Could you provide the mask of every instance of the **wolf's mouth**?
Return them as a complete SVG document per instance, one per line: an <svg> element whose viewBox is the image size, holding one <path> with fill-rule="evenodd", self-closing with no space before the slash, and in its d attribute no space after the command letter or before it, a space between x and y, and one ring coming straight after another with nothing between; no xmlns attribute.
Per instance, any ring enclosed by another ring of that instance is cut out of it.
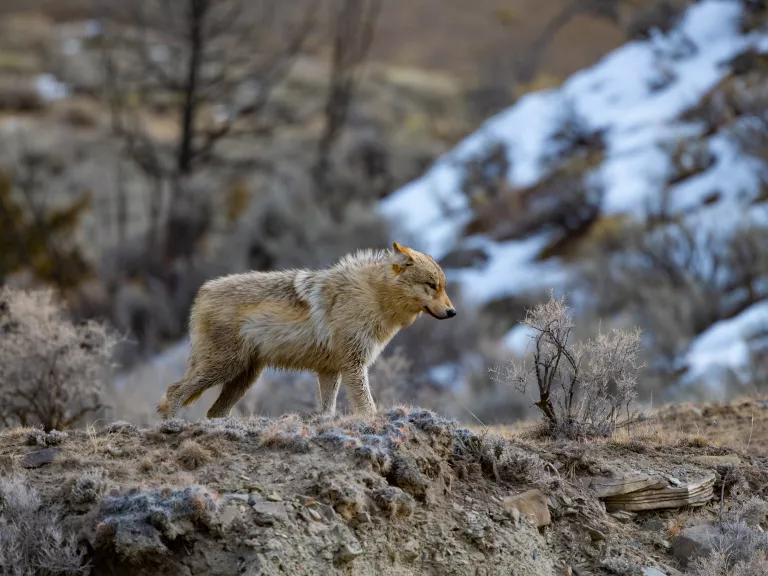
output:
<svg viewBox="0 0 768 576"><path fill-rule="evenodd" d="M445 319L448 317L446 316L438 316L431 311L427 306L424 306L424 311L425 311L429 314L436 319L441 319L439 320Z"/></svg>

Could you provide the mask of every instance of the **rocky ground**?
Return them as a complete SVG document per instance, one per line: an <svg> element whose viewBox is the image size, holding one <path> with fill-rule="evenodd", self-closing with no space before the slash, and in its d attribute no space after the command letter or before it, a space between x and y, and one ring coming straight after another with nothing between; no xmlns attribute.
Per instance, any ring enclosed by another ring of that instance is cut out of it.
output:
<svg viewBox="0 0 768 576"><path fill-rule="evenodd" d="M229 419L195 422L172 420L144 430L122 422L65 434L17 428L0 434L0 541L7 545L0 561L42 565L42 549L64 558L63 547L81 550L72 556L85 568L54 569L44 573L143 574L508 574L526 576L561 574L680 574L695 556L707 552L712 541L695 534L715 529L727 514L750 514L747 524L757 531L765 524L765 507L759 504L768 483L768 403L747 400L723 406L679 406L665 410L608 440L596 442L553 441L541 438L535 428L469 430L425 410L396 408L370 421L289 416L278 419ZM593 478L617 478L636 473L654 474L683 484L714 475L714 490L705 506L641 512L609 511L590 485ZM55 528L57 536L43 535L24 553L24 537L12 529L24 525Z"/></svg>

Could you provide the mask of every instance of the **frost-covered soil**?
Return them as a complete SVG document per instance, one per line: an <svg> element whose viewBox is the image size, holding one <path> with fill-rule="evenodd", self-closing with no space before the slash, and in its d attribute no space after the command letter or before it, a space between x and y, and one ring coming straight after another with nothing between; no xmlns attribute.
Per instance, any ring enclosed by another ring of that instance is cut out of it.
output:
<svg viewBox="0 0 768 576"><path fill-rule="evenodd" d="M558 138L566 124L576 122L582 132L600 134L604 147L601 161L583 174L582 187L601 191L600 214L643 219L651 207L665 205L671 215L681 215L694 225L725 233L751 218L768 220L765 203L756 203L764 175L762 165L739 150L728 131L707 132L706 121L689 114L732 69L733 58L748 51L763 53L768 50L768 36L763 32L742 32L741 19L746 3L724 0L708 0L694 4L671 31L623 45L593 66L574 75L557 89L528 94L507 110L494 117L437 162L426 175L395 192L381 203L381 211L392 220L402 236L412 238L417 246L441 257L456 249L481 248L489 258L478 266L451 270L448 275L461 285L468 301L480 305L505 296L545 292L552 288L566 288L574 265L554 258L539 259L541 251L551 240L551 232L541 230L521 239L495 241L484 235L465 235L465 227L473 218L473 208L461 189L467 161L496 143L505 144L509 163L507 181L512 189L528 188L546 179L569 152ZM744 339L752 334L756 319L768 326L768 309L760 304L726 326L716 326L693 345L686 359L695 375L717 366L738 369L742 367ZM673 152L680 142L693 139L699 143L700 151L712 158L706 168L676 182ZM742 340L716 356L706 352L711 342L718 341L724 330ZM505 341L516 349L522 340L519 331L511 333Z"/></svg>
<svg viewBox="0 0 768 576"><path fill-rule="evenodd" d="M0 433L0 469L5 478L21 475L23 484L39 492L45 510L60 508L62 529L77 535L93 574L470 574L536 576L559 574L569 566L581 574L638 574L652 566L669 575L678 574L669 546L672 530L688 517L677 511L641 514L630 520L611 517L585 483L591 475L638 470L665 473L685 481L713 471L722 474L716 457L726 455L736 462L725 488L725 505L730 507L732 490L749 491L766 484L766 405L751 401L737 407L681 407L612 440L591 443L547 441L530 432L467 430L428 411L398 408L367 422L351 418L226 419L193 423L174 419L144 430L123 421L95 431L58 434L20 429ZM503 498L537 487L546 495L553 523L539 529L504 508ZM739 444L748 415L759 424L747 447ZM51 462L27 469L39 450L46 450ZM698 520L715 517L718 506L714 503L696 513ZM715 439L733 427L723 446ZM711 430L706 421L719 421Z"/></svg>

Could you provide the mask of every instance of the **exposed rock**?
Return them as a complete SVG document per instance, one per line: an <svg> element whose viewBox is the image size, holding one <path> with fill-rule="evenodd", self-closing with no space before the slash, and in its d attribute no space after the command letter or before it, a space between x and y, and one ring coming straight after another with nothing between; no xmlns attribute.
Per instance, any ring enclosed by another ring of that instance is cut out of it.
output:
<svg viewBox="0 0 768 576"><path fill-rule="evenodd" d="M663 484L660 488L657 482L653 486L630 492L623 492L615 496L603 497L608 512L619 510L636 511L652 510L690 506L700 506L712 499L715 476L712 474L696 482L684 483L672 477L667 477L666 481L673 486Z"/></svg>
<svg viewBox="0 0 768 576"><path fill-rule="evenodd" d="M21 466L25 468L37 468L52 463L57 457L61 451L59 448L45 448L43 449L27 453L22 459Z"/></svg>
<svg viewBox="0 0 768 576"><path fill-rule="evenodd" d="M398 455L393 459L390 472L387 478L393 485L397 486L417 499L422 500L426 497L427 491L429 487L429 480L423 475L413 457L402 455Z"/></svg>
<svg viewBox="0 0 768 576"><path fill-rule="evenodd" d="M112 434L117 434L132 435L138 433L138 428L133 424L126 421L119 420L121 421L116 421L106 426L106 432Z"/></svg>
<svg viewBox="0 0 768 576"><path fill-rule="evenodd" d="M551 517L546 496L539 489L533 489L522 493L505 498L503 504L506 510L513 514L512 509L517 510L520 516L528 518L532 524L539 528L551 524Z"/></svg>
<svg viewBox="0 0 768 576"><path fill-rule="evenodd" d="M336 553L335 558L336 562L342 564L350 562L364 553L358 542L358 543L345 542L340 547Z"/></svg>
<svg viewBox="0 0 768 576"><path fill-rule="evenodd" d="M615 476L616 477L596 477L592 479L590 486L596 493L599 498L605 498L627 494L650 488L662 488L667 484L660 476L647 474L638 472Z"/></svg>
<svg viewBox="0 0 768 576"><path fill-rule="evenodd" d="M727 455L704 455L695 457L693 461L704 466L717 468L727 466L737 466L742 464L742 460L737 454L729 454Z"/></svg>
<svg viewBox="0 0 768 576"><path fill-rule="evenodd" d="M361 489L352 484L346 484L340 481L322 480L316 488L319 498L325 501L339 514L346 520L350 521L365 510L366 506L366 495Z"/></svg>
<svg viewBox="0 0 768 576"><path fill-rule="evenodd" d="M254 574L421 574L426 572L456 576L551 576L570 566L572 576L609 573L656 576L681 576L672 567L671 545L662 538L671 514L642 516L619 510L609 516L594 490L585 489L596 475L635 466L671 490L686 490L688 479L713 474L692 459L709 451L685 446L628 456L609 443L538 443L536 439L510 440L501 438L494 442L424 411L399 408L369 420L339 419L333 435L326 433L322 442L314 440L329 427L312 419L298 420L310 451L297 453L288 446L265 446L262 430L293 426L291 422L243 420L238 429L250 431L241 438L220 433L225 420L187 423L180 434L163 434L156 428L118 436L104 429L96 431L100 447L111 442L127 455L118 462L104 450L93 451L93 433L73 429L57 462L27 474L28 481L44 489L44 503L63 507L67 523L88 546L87 558L96 573L133 576L208 574L218 576L246 572ZM750 525L764 526L761 503L734 502L726 491L727 504L738 520L732 531L736 537ZM192 438L211 451L208 464L188 471L177 464L180 443ZM0 456L9 454L17 464L30 449L25 443L27 431L0 435ZM359 458L360 447L371 446L390 464L376 467ZM510 468L536 456L536 468L553 471L528 477ZM746 456L740 470L762 477ZM540 487L517 495L506 486ZM338 445L328 439L343 434L353 439ZM138 465L147 457L152 465L147 472ZM425 497L415 498L394 481ZM473 464L478 466L476 473L460 472ZM731 534L726 531L717 537L731 542ZM707 510L715 512L719 505L712 500Z"/></svg>
<svg viewBox="0 0 768 576"><path fill-rule="evenodd" d="M398 488L390 486L376 491L372 494L374 501L381 511L391 518L399 516L406 517L411 515L415 506L415 502L411 496Z"/></svg>
<svg viewBox="0 0 768 576"><path fill-rule="evenodd" d="M270 526L278 521L287 522L288 516L285 504L281 502L277 502L260 500L256 500L251 504L254 514L256 524L263 526Z"/></svg>
<svg viewBox="0 0 768 576"><path fill-rule="evenodd" d="M672 542L672 553L684 568L691 562L702 556L707 555L712 552L713 544L720 531L713 524L702 524L683 529L677 537Z"/></svg>
<svg viewBox="0 0 768 576"><path fill-rule="evenodd" d="M621 522L629 522L633 520L637 515L636 513L624 510L621 510L610 513L612 514L610 515Z"/></svg>
<svg viewBox="0 0 768 576"><path fill-rule="evenodd" d="M659 510L665 508L679 508L685 506L700 506L712 499L715 475L711 474L698 481L685 483L667 474L647 474L640 471L608 477L598 477L592 478L590 485L600 499L605 501L607 512L626 511Z"/></svg>
<svg viewBox="0 0 768 576"><path fill-rule="evenodd" d="M219 515L218 496L205 488L193 485L177 491L163 490L144 491L134 490L127 493L109 496L104 500L98 513L95 531L90 539L93 547L132 561L140 561L144 557L167 554L168 550L166 543L191 533L200 528L209 529L220 523Z"/></svg>

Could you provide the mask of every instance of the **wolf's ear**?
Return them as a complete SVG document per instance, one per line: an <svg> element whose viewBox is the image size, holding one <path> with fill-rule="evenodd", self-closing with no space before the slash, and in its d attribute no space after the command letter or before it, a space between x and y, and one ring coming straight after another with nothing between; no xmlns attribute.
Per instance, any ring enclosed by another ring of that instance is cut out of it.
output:
<svg viewBox="0 0 768 576"><path fill-rule="evenodd" d="M413 253L412 249L401 244L395 241L394 241L392 245L394 251L407 257L412 260L413 258Z"/></svg>
<svg viewBox="0 0 768 576"><path fill-rule="evenodd" d="M407 267L413 265L413 258L411 250L409 248L402 245L397 242L393 242L393 248L395 252L396 261L393 264L393 270L398 274L402 272Z"/></svg>

